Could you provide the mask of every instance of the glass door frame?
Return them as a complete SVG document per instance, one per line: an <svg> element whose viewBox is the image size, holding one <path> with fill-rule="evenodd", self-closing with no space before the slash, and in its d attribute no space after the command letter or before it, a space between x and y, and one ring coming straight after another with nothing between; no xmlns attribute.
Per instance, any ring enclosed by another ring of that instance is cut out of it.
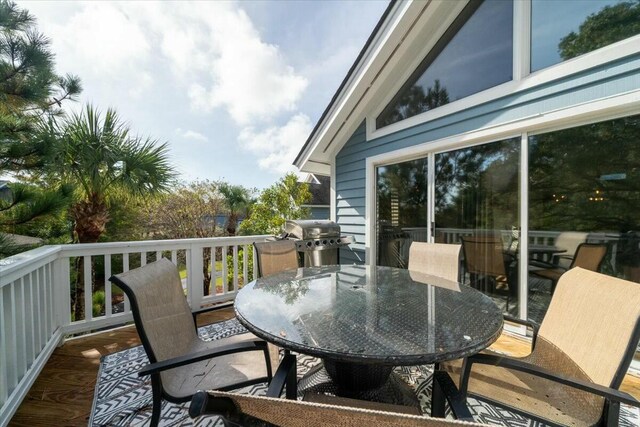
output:
<svg viewBox="0 0 640 427"><path fill-rule="evenodd" d="M366 158L365 185L365 265L375 265L377 260L377 236L376 232L377 210L377 168L380 167L423 158L427 158L428 169L427 218L429 228L428 243L434 243L435 236L435 155L512 138L518 138L520 142L519 207L520 233L520 244L518 250L518 254L520 261L518 275L518 314L521 319L527 319L528 281L528 214L528 132L518 132L472 141L465 141L459 136L437 143L428 143L389 152ZM527 328L520 326L505 325L505 329L525 335Z"/></svg>

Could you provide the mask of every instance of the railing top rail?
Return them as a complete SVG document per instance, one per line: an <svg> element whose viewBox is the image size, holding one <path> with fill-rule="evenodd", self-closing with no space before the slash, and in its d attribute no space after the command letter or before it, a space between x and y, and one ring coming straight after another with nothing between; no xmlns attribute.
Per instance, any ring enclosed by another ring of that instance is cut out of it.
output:
<svg viewBox="0 0 640 427"><path fill-rule="evenodd" d="M0 260L0 288L16 279L14 278L20 275L22 270L26 274L34 269L34 265L40 263L45 263L51 261L57 257L61 249L60 245L47 245Z"/></svg>
<svg viewBox="0 0 640 427"><path fill-rule="evenodd" d="M185 247L191 245L203 246L212 245L224 245L247 244L259 239L265 239L273 235L253 235L251 236L212 237L206 238L172 239L160 240L127 241L117 242L85 243L60 245L62 251L81 249L87 250L107 248L148 247L155 248L159 246L181 246Z"/></svg>

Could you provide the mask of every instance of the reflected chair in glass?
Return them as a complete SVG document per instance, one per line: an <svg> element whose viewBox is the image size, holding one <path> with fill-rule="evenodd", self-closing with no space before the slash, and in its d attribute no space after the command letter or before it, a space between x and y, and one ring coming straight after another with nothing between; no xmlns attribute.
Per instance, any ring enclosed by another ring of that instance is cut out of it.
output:
<svg viewBox="0 0 640 427"><path fill-rule="evenodd" d="M454 408L465 403L469 395L545 423L565 425L617 425L620 403L640 406L639 402L631 396L618 390L633 358L640 336L640 284L575 267L561 277L543 321L539 328L533 321L516 321L533 328L532 352L524 357L512 357L486 351L465 359L442 363L438 375L435 400L440 403L435 409L437 415L442 409L442 393L455 403Z"/></svg>
<svg viewBox="0 0 640 427"><path fill-rule="evenodd" d="M569 269L579 245L586 242L588 237L588 232L561 232L554 241L554 246L555 246L566 251L566 252L554 255L551 260L551 263L566 270Z"/></svg>
<svg viewBox="0 0 640 427"><path fill-rule="evenodd" d="M295 376L295 357L289 354L283 360L275 374L265 396L261 396L215 391L201 391L194 395L189 408L189 415L194 418L206 415L221 415L226 426L250 426L313 427L319 426L350 427L372 426L381 427L435 427L458 426L480 427L480 424L455 420L448 420L386 411L384 404L343 399L339 405L286 399L280 399L287 378L292 378L292 372ZM356 401L360 406L349 406L344 404ZM370 403L372 407L363 407L363 403ZM471 415L467 410L466 414L470 419Z"/></svg>
<svg viewBox="0 0 640 427"><path fill-rule="evenodd" d="M508 311L510 299L517 299L517 286L516 279L517 268L513 267L515 263L515 258L506 253L500 236L490 234L482 235L461 237L464 259L465 271L470 275L470 285L486 293L499 293L506 297L506 311Z"/></svg>
<svg viewBox="0 0 640 427"><path fill-rule="evenodd" d="M254 246L256 250L257 257L256 262L257 266L258 276L262 277L274 274L290 269L295 269L299 267L298 254L295 241L291 240L280 240L276 241L255 242Z"/></svg>
<svg viewBox="0 0 640 427"><path fill-rule="evenodd" d="M410 270L440 277L457 282L459 279L459 269L461 245L436 243L412 242L409 252L409 256L408 269Z"/></svg>
<svg viewBox="0 0 640 427"><path fill-rule="evenodd" d="M529 271L531 275L551 281L551 294L553 295L557 283L561 276L567 271L575 267L580 267L587 270L594 271L599 271L605 257L607 250L607 245L603 243L599 244L591 243L583 243L578 246L570 264L568 268L556 266L551 266L537 262L533 262Z"/></svg>
<svg viewBox="0 0 640 427"><path fill-rule="evenodd" d="M266 342L248 333L212 341L204 341L198 336L195 315L215 308L207 308L192 313L185 297L177 267L169 260L163 258L139 268L113 276L109 280L122 289L129 299L136 328L150 363L139 371L139 376L150 376L153 398L151 426L157 426L161 416L162 399L176 403L188 401L199 389L230 390L249 385L270 381L272 377L271 360Z"/></svg>

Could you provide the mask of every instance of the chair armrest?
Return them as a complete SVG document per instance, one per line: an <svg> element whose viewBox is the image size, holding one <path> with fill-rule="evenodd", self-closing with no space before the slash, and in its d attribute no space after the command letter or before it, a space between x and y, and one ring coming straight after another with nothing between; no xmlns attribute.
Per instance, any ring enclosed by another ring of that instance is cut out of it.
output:
<svg viewBox="0 0 640 427"><path fill-rule="evenodd" d="M533 335L531 348L532 352L535 347L536 342L538 333L540 326L537 322L531 320L527 320L521 319L505 314L503 316L504 320L531 328Z"/></svg>
<svg viewBox="0 0 640 427"><path fill-rule="evenodd" d="M266 395L268 397L272 397L279 398L284 390L285 386L287 386L287 399L294 395L293 394L294 390L289 390L289 387L293 385L291 381L296 379L296 357L290 353L285 354L276 371L269 385ZM297 386L294 394L297 395Z"/></svg>
<svg viewBox="0 0 640 427"><path fill-rule="evenodd" d="M537 267L545 269L564 269L564 268L558 265L551 262L543 261L535 259L529 259L528 262L529 267ZM535 270L531 270L531 272L535 273Z"/></svg>
<svg viewBox="0 0 640 427"><path fill-rule="evenodd" d="M477 354L464 359L460 381L460 393L465 397L467 393L469 377L472 365L474 363L498 366L538 376L542 378L597 395L601 396L609 400L633 406L640 407L640 402L630 395L615 389L583 380L560 375L535 365L510 358L486 354Z"/></svg>
<svg viewBox="0 0 640 427"><path fill-rule="evenodd" d="M226 308L233 306L233 302L231 300L231 302L202 308L192 311L192 315L195 323L197 315L204 313L221 309Z"/></svg>
<svg viewBox="0 0 640 427"><path fill-rule="evenodd" d="M218 347L197 352L165 360L147 365L139 371L138 375L143 376L160 373L160 372L171 369L220 356L247 351L260 351L267 352L267 342L258 339L225 345Z"/></svg>

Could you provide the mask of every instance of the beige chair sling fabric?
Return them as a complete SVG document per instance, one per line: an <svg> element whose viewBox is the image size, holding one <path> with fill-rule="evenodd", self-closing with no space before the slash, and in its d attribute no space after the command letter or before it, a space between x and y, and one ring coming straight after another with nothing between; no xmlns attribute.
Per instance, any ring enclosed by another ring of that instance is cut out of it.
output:
<svg viewBox="0 0 640 427"><path fill-rule="evenodd" d="M418 416L349 407L274 398L210 391L210 395L230 398L241 412L254 417L281 427L363 427L367 426L384 427L433 427L456 426L481 427L480 424Z"/></svg>
<svg viewBox="0 0 640 427"><path fill-rule="evenodd" d="M504 255L502 239L498 236L488 235L486 236L471 236L462 238L462 244L464 249L465 263L468 273L494 277L502 279L506 277L506 271L504 261Z"/></svg>
<svg viewBox="0 0 640 427"><path fill-rule="evenodd" d="M279 240L281 241L258 242L254 243L257 253L260 272L261 276L268 276L285 270L298 268L298 257L295 242L291 240Z"/></svg>
<svg viewBox="0 0 640 427"><path fill-rule="evenodd" d="M115 276L130 288L136 298L131 307L138 312L149 348L145 344L145 350L152 362L158 362L204 350L243 341L255 339L254 335L248 333L208 342L202 340L198 337L193 317L185 297L177 268L170 260L163 259ZM218 388L260 377L267 376L264 354L258 351L251 351L224 356L191 364L170 370L161 373L163 388L170 395L176 398L192 396L197 390Z"/></svg>
<svg viewBox="0 0 640 427"><path fill-rule="evenodd" d="M461 245L435 243L413 242L410 247L408 268L409 270L436 276L457 282L459 277L459 265Z"/></svg>
<svg viewBox="0 0 640 427"><path fill-rule="evenodd" d="M576 267L568 271L561 277L539 332L535 348L531 354L518 359L563 375L592 382L600 385L619 387L611 382L622 363L636 324L640 318L640 285L638 284ZM599 397L531 375L494 366L473 365L469 388L470 392L525 411L557 423L567 425L594 425L602 415L604 400ZM443 368L448 371L457 383L459 377L461 361L443 363Z"/></svg>

